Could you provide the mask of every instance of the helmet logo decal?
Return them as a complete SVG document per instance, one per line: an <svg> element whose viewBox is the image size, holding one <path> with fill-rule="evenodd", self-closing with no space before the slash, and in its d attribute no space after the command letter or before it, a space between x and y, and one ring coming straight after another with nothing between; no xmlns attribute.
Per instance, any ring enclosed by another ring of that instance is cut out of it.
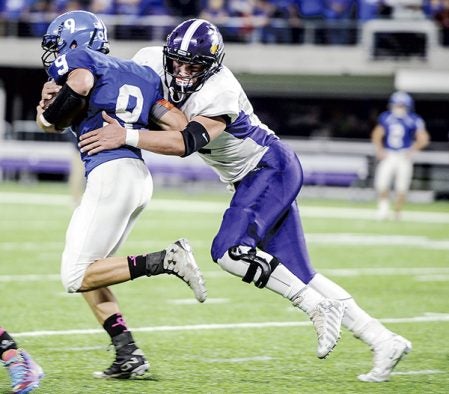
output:
<svg viewBox="0 0 449 394"><path fill-rule="evenodd" d="M216 54L219 48L219 44L218 43L214 43L211 47L210 49L210 53L214 55Z"/></svg>
<svg viewBox="0 0 449 394"><path fill-rule="evenodd" d="M101 40L106 40L107 38L105 32L101 30L97 30L96 32L96 36ZM92 33L93 35L93 32Z"/></svg>
<svg viewBox="0 0 449 394"><path fill-rule="evenodd" d="M72 35L75 31L75 20L72 18L68 18L70 19L65 20L63 24L64 28L68 29Z"/></svg>

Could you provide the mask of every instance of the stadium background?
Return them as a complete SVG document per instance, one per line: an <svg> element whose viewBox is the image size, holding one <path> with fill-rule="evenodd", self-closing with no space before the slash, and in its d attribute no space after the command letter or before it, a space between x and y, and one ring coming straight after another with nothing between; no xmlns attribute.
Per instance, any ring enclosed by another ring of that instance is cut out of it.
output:
<svg viewBox="0 0 449 394"><path fill-rule="evenodd" d="M289 139L304 162L307 184L321 187L330 186L329 192L331 196L354 195L366 199L374 198L371 190L374 166L373 150L369 142L370 133L379 113L385 109L388 97L395 89L403 89L411 93L416 101L416 110L426 121L432 140L430 147L416 156L413 190L426 193L410 193L411 201L428 201L449 197L448 152L449 119L447 112L449 50L445 23L449 10L448 1L312 0L278 0L222 1L218 0L176 1L149 0L85 1L5 0L0 3L0 125L0 167L3 179L66 179L70 168L66 144L47 145L47 141L66 142L67 136L44 135L34 126L35 107L46 75L41 66L40 39L50 20L59 12L79 8L99 12L109 27L112 55L129 58L142 46L161 45L170 29L183 19L193 16L206 17L219 26L225 38L226 50L225 62L235 73L246 90L260 118L281 136ZM209 181L217 178L197 160L184 161L182 171L172 171L171 166L179 170L179 162L172 158L155 158L153 154L149 159L156 179L163 185L181 181Z"/></svg>
<svg viewBox="0 0 449 394"><path fill-rule="evenodd" d="M65 232L73 208L67 184L74 145L63 135L44 135L34 125L35 108L46 76L41 65L40 35L57 12L72 8L106 7L102 15L109 27L112 55L129 58L144 45L160 45L170 28L190 15L202 15L203 1L50 1L0 0L0 274L1 324L5 326L46 370L39 392L48 394L107 393L346 393L446 393L449 382L447 341L449 258L448 222L449 167L448 138L449 47L444 23L448 1L307 0L289 1L228 1L229 9L210 12L209 17L223 29L226 41L225 61L243 84L259 116L294 147L304 163L307 186L301 191L300 206L310 254L316 268L345 287L370 314L413 342L413 352L399 364L389 384L373 385L358 382L356 376L371 369L370 350L344 330L342 341L326 362L315 358L316 337L307 318L271 292L262 293L225 273L210 260L209 247L229 198L217 178L194 156L185 159L145 155L156 182L155 197L119 253L126 255L141 250L161 250L177 236L189 237L207 282L209 297L205 304L192 303L190 290L175 280L160 277L135 281L115 286L123 311L140 345L151 360L151 374L142 382L92 380L92 371L109 365L113 354L105 351L108 340L79 294L64 295L58 273ZM368 138L377 114L385 109L389 93L399 88L408 90L415 98L417 111L425 118L433 143L416 157L413 189L402 221L375 221L375 201L372 183L375 156ZM7 392L7 374L0 375L0 392Z"/></svg>

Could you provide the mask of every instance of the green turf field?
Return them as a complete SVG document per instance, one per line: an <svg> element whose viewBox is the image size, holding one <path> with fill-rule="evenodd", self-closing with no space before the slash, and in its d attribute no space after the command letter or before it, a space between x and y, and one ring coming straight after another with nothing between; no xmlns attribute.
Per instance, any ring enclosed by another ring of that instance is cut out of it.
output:
<svg viewBox="0 0 449 394"><path fill-rule="evenodd" d="M66 295L58 279L60 255L71 210L66 186L42 184L23 186L0 183L0 295L2 304L0 324L14 334L20 345L27 349L44 368L46 376L37 392L61 394L116 393L449 393L449 203L426 205L408 205L402 222L379 222L374 219L374 203L306 201L301 202L305 230L311 256L316 268L346 288L368 312L381 319L387 326L413 342L413 352L399 364L390 382L381 384L359 383L355 377L371 368L371 354L368 348L345 330L338 346L326 361L317 359L315 334L305 315L291 307L288 301L266 290L257 289L222 271L209 259L209 246L218 228L229 194L200 195L196 193L157 192L150 208L142 215L120 254L132 254L161 249L182 235L190 239L210 291L205 304L196 304L188 287L175 277L143 278L114 287L129 326L133 328L135 338L151 362L151 371L145 379L130 381L103 381L92 378L92 372L107 367L113 359L113 351L108 352L108 338L98 325L80 295ZM0 393L9 393L9 380L5 370L0 375Z"/></svg>

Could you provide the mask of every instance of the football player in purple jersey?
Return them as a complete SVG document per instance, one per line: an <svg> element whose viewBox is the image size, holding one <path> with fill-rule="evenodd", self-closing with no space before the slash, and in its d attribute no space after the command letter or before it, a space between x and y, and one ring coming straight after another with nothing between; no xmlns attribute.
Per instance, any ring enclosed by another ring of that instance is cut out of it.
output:
<svg viewBox="0 0 449 394"><path fill-rule="evenodd" d="M40 386L39 384L44 375L42 368L38 365L24 349L19 348L16 342L8 332L2 327L0 327L0 361L8 371L11 379L12 391L14 393L22 394L29 393Z"/></svg>
<svg viewBox="0 0 449 394"><path fill-rule="evenodd" d="M111 258L127 236L137 218L151 197L153 185L151 175L143 161L140 149L134 146L140 129L147 127L151 119L163 129L183 128L186 123L185 116L163 97L161 78L150 68L108 56L108 44L106 27L100 19L93 14L85 11L72 11L59 16L52 22L43 38L43 62L50 77L60 88L43 89L42 100L37 108L37 124L47 132L60 131L69 126L78 138L85 133L103 125L102 110L107 113L130 131L128 145L104 151L92 157L82 152L81 157L84 163L87 183L80 205L74 211L66 235L66 241L61 264L61 276L64 287L70 293L81 292L99 322L110 336L116 352L115 360L109 368L93 375L102 378L128 378L144 374L148 369L148 363L141 349L137 347L121 313L116 299L108 286L145 276L172 274L177 276L190 286L199 302L206 300L206 289L202 275L196 263L187 240L180 239L163 250L143 255Z"/></svg>
<svg viewBox="0 0 449 394"><path fill-rule="evenodd" d="M378 116L378 123L372 133L372 141L375 147L376 156L379 161L376 171L375 180L375 188L378 194L378 218L382 220L388 219L390 215L389 198L390 188L394 182L395 196L394 213L396 219L400 219L401 212L409 189L413 174L413 157L415 153L428 145L430 139L423 119L414 112L414 100L407 92L397 91L389 97L389 109Z"/></svg>
<svg viewBox="0 0 449 394"><path fill-rule="evenodd" d="M211 247L212 259L225 270L260 288L266 287L291 301L294 305L309 315L318 334L318 357L325 358L337 341L341 323L374 351L374 366L368 373L360 375L359 379L366 382L382 382L388 380L394 367L411 349L411 343L388 329L358 306L350 294L331 280L316 272L310 262L296 199L303 184L303 172L296 154L259 120L241 86L230 70L221 63L224 55L222 38L217 28L206 20L192 19L180 24L171 32L164 47L150 47L141 49L133 58L137 63L151 66L165 81L164 96L185 113L189 122L185 129L150 133L141 131L133 146L158 153L185 156L197 152L235 192ZM82 151L94 156L106 149L126 145L129 132L106 114L107 126L83 135L79 144Z"/></svg>

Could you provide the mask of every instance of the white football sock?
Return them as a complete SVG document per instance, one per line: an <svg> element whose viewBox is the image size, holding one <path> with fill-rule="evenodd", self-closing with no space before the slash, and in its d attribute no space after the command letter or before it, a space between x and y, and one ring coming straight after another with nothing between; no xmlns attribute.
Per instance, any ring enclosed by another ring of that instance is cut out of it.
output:
<svg viewBox="0 0 449 394"><path fill-rule="evenodd" d="M378 344L382 342L391 338L395 334L389 330L376 319L371 319L365 326L358 330L358 332L354 332L354 335L365 343L374 348Z"/></svg>
<svg viewBox="0 0 449 394"><path fill-rule="evenodd" d="M389 199L387 198L380 198L378 202L378 206L377 213L379 219L387 219L390 212L390 206Z"/></svg>
<svg viewBox="0 0 449 394"><path fill-rule="evenodd" d="M345 302L346 308L345 315L341 324L367 344L373 347L377 342L388 338L392 333L377 320L372 317L361 308L358 305L347 291L332 281L321 274L317 273L313 279L309 283L308 285L325 297L332 298Z"/></svg>

